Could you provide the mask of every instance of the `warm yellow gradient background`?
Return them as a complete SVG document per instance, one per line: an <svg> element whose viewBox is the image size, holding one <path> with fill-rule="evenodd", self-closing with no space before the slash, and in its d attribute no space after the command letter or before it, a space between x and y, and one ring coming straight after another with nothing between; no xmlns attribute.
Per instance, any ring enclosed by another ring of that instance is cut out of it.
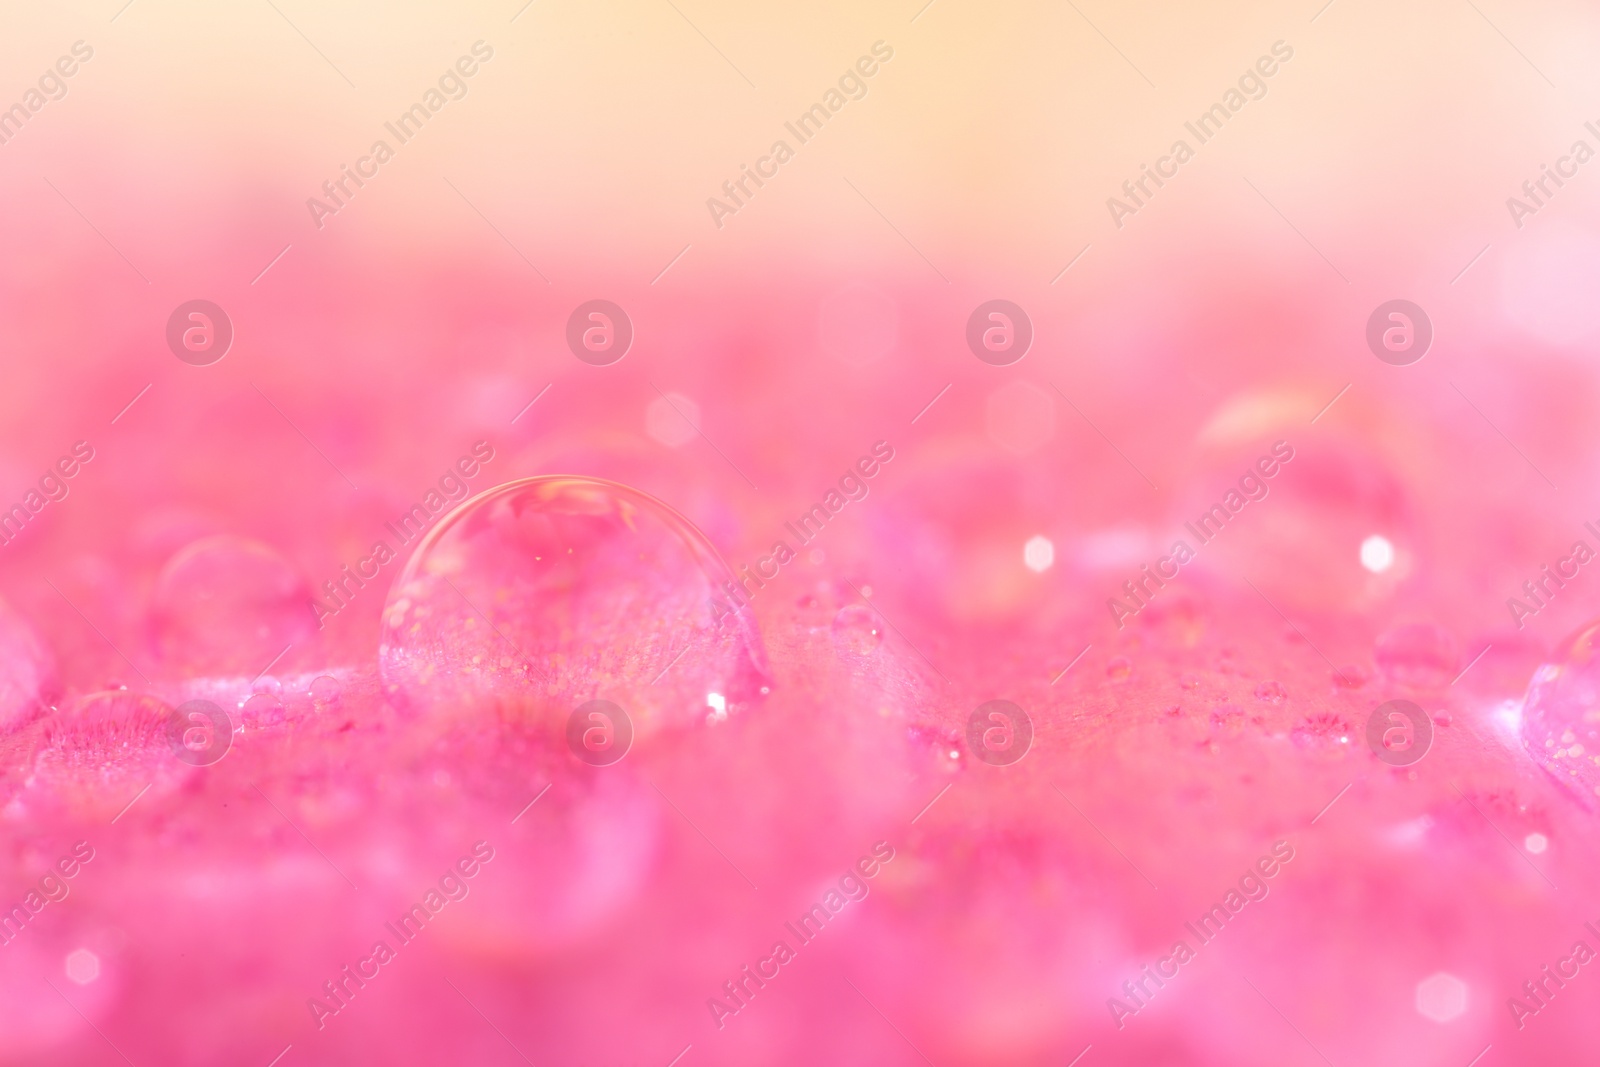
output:
<svg viewBox="0 0 1600 1067"><path fill-rule="evenodd" d="M581 3L564 0L501 3L317 5L291 0L215 4L137 0L118 15L118 2L6 11L0 99L13 100L77 38L94 45L96 57L0 154L0 186L17 212L57 211L37 176L49 176L140 264L180 252L172 239L240 212L292 239L399 247L481 242L486 256L508 251L442 179L448 178L548 276L635 269L650 278L688 243L684 275L758 255L814 256L828 263L918 265L916 255L849 186L847 179L946 275L1049 280L1088 242L1094 259L1137 264L1173 245L1202 247L1212 233L1262 232L1264 241L1298 242L1242 179L1248 177L1353 281L1397 282L1411 272L1448 279L1486 242L1514 236L1503 201L1600 115L1600 15L1578 3L1428 2L1401 9L1368 0L1279 4L977 4L948 0L889 4L733 4L694 0ZM304 200L354 158L470 44L481 37L497 50L463 101L451 103L322 234L312 228ZM1296 56L1142 214L1118 232L1104 201L1280 38ZM816 140L719 233L704 202L880 38L896 56ZM1562 193L1557 212L1592 214L1600 181L1580 180ZM356 86L349 85L288 22L292 21Z"/></svg>

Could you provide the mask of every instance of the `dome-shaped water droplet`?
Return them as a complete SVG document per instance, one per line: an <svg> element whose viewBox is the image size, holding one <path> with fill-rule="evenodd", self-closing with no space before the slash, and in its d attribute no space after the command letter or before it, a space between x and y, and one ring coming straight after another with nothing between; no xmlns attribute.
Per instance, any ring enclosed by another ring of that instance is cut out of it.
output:
<svg viewBox="0 0 1600 1067"><path fill-rule="evenodd" d="M1570 786L1592 806L1600 803L1600 731L1600 623L1594 623L1579 633L1569 646L1567 654L1560 663L1542 665L1533 676L1523 702L1521 726L1522 739L1530 755L1560 781Z"/></svg>
<svg viewBox="0 0 1600 1067"><path fill-rule="evenodd" d="M342 686L337 679L329 675L321 675L311 681L309 688L309 693L313 701L320 706L330 705L339 700L342 693Z"/></svg>
<svg viewBox="0 0 1600 1067"><path fill-rule="evenodd" d="M285 706L282 700L275 692L257 692L244 702L241 709L241 717L247 728L257 728L281 724L285 717Z"/></svg>
<svg viewBox="0 0 1600 1067"><path fill-rule="evenodd" d="M57 697L59 684L53 655L41 636L29 621L17 613L5 601L0 601L0 734L25 723Z"/></svg>
<svg viewBox="0 0 1600 1067"><path fill-rule="evenodd" d="M1273 704L1282 704L1287 697L1287 692L1282 683L1275 680L1268 680L1257 685L1254 689L1254 697L1260 701Z"/></svg>
<svg viewBox="0 0 1600 1067"><path fill-rule="evenodd" d="M852 604L844 607L836 614L831 625L832 636L836 651L842 656L866 656L876 651L883 641L883 626L877 616L868 608L859 604Z"/></svg>
<svg viewBox="0 0 1600 1067"><path fill-rule="evenodd" d="M1380 637L1375 647L1374 658L1380 670L1391 680L1407 687L1418 689L1435 689L1448 685L1458 670L1458 653L1455 641L1442 627L1431 623L1410 623L1394 627Z"/></svg>
<svg viewBox="0 0 1600 1067"><path fill-rule="evenodd" d="M163 660L188 673L258 673L289 645L307 641L317 628L308 585L290 563L266 544L231 535L202 538L178 552L165 566L157 582L154 598L157 646Z"/></svg>
<svg viewBox="0 0 1600 1067"><path fill-rule="evenodd" d="M609 699L627 710L640 737L664 725L696 724L704 718L708 692L724 695L730 714L759 698L760 686L769 684L763 651L751 615L733 596L741 588L706 538L687 520L662 502L615 482L554 475L511 482L469 500L431 529L396 581L384 610L380 655L384 683L391 699L405 708L477 715L492 709L564 722L570 710L588 699Z"/></svg>

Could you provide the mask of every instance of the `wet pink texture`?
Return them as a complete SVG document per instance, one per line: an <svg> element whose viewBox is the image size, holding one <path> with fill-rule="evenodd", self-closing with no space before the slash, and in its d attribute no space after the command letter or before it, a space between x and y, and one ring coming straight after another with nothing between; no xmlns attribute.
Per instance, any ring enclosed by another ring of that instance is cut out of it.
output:
<svg viewBox="0 0 1600 1067"><path fill-rule="evenodd" d="M1599 250L1581 180L1514 229L1502 200L1548 154L1520 95L1540 85L1472 11L1297 13L1294 64L1136 214L1108 222L1104 196L1279 33L1270 10L1037 5L1036 22L950 3L894 14L895 50L863 96L733 214L708 223L703 199L776 131L879 34L786 15L767 53L715 4L440 11L350 36L344 8L194 14L139 0L70 85L0 150L6 266L0 273L0 647L0 1067L412 1065L1110 1067L1566 1067L1600 1050L1600 849L1600 507L1589 488L1600 474ZM502 34L466 90L333 213L308 222L305 200L414 93L471 48L479 15ZM1379 360L1365 341L1372 309L1404 297L1432 317L1432 348L1408 366ZM199 298L230 316L232 348L211 363L168 348L169 316ZM969 348L969 316L1000 299L1030 316L1031 349L1011 364ZM629 316L631 347L610 364L569 346L574 310L602 299ZM1392 700L1418 705L1432 737L1415 762L1379 759L1367 728ZM1433 67L1457 19L1489 43L1449 81ZM269 65L238 114L199 74ZM1528 49L1566 87L1589 67L1549 35ZM292 51L199 46L235 20ZM1480 109L1466 146L1420 141ZM1313 85L1358 117L1326 121ZM1164 27L1158 68L1139 20ZM621 98L629 124L588 123Z"/></svg>
<svg viewBox="0 0 1600 1067"><path fill-rule="evenodd" d="M958 315L909 284L872 289L899 322L899 343L843 390L837 369L806 371L809 335L763 322L832 323L827 286L802 287L737 319L635 295L641 350L610 369L582 365L559 345L566 298L544 298L528 316L537 352L483 345L441 385L429 352L449 347L450 317L418 316L380 405L361 399L363 378L301 367L319 386L221 365L202 373L148 352L157 385L113 427L120 389L88 394L62 423L100 426L97 461L49 522L6 547L8 709L2 751L7 901L19 902L81 840L95 855L0 951L6 1063L150 1063L296 1062L653 1063L838 1062L980 1064L1083 1063L1464 1063L1490 1043L1512 1063L1557 1063L1596 1039L1579 976L1519 1029L1506 1001L1589 934L1596 741L1588 639L1568 651L1555 618L1518 632L1503 601L1533 569L1503 547L1555 518L1502 511L1450 452L1492 448L1471 410L1438 419L1423 455L1390 444L1411 423L1375 385L1361 384L1318 424L1292 403L1215 444L1213 403L1159 392L1115 419L1117 441L1161 488L1153 489L1064 403L1049 442L1020 457L985 435L984 399L999 383L1054 377L1044 361L991 369L963 351ZM1158 557L1278 439L1295 457L1120 628L1106 602ZM1367 716L1394 697L1419 701L1437 723L1432 751L1413 767L1384 766L1364 745ZM567 747L565 716L596 695L630 709L637 736L620 763L590 767ZM1021 762L991 766L967 749L967 715L995 697L1022 705L1037 733ZM221 762L191 767L172 756L170 709L200 697L228 709L236 732ZM644 432L656 379L696 398L704 431L671 448ZM1279 841L1294 854L1210 941L1191 931ZM894 452L820 530L795 525L878 440ZM1466 1010L1442 1023L1418 1013L1417 984L1442 971L1466 984ZM396 925L444 879L463 888L406 941ZM1392 569L1369 573L1356 550L1372 532L1392 540ZM1071 387L1104 418L1116 387L1084 377ZM1548 603L1570 626L1591 602L1580 585ZM1022 545L1037 534L1053 543L1049 568L1025 567ZM99 963L88 983L68 978L68 955L85 948ZM404 541L396 523L421 501L430 532ZM1574 424L1563 479L1593 463ZM469 479L454 464L486 440L495 456ZM494 854L471 878L449 874L479 844ZM427 510L442 469L457 500ZM816 904L829 918L819 934L798 925ZM1182 424L1203 443L1168 451ZM399 411L429 411L424 436Z"/></svg>

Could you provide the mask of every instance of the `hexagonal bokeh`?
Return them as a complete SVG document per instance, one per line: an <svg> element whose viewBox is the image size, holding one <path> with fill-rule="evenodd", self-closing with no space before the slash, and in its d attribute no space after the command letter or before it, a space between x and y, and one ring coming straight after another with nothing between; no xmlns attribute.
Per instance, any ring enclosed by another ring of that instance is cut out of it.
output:
<svg viewBox="0 0 1600 1067"><path fill-rule="evenodd" d="M79 948L69 953L65 958L64 969L68 978L76 984L85 985L95 980L100 974L100 962L97 955L85 948Z"/></svg>
<svg viewBox="0 0 1600 1067"><path fill-rule="evenodd" d="M1465 1012L1468 1001L1468 986L1460 978L1445 972L1439 972L1424 979L1418 983L1415 993L1415 1009L1424 1017L1437 1023L1445 1023L1453 1020Z"/></svg>

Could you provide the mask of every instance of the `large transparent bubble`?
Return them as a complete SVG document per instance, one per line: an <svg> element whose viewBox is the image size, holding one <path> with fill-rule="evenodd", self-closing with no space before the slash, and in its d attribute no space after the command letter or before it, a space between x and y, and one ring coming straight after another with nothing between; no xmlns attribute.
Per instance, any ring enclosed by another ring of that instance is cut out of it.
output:
<svg viewBox="0 0 1600 1067"><path fill-rule="evenodd" d="M1521 725L1522 739L1530 755L1554 777L1574 791L1589 808L1600 806L1600 713L1600 621L1585 627L1570 643L1561 662L1543 665L1535 672L1524 699Z"/></svg>
<svg viewBox="0 0 1600 1067"><path fill-rule="evenodd" d="M177 553L162 570L153 597L157 645L163 663L185 674L257 674L290 646L309 642L317 629L308 585L291 563L269 545L229 534L198 539Z"/></svg>
<svg viewBox="0 0 1600 1067"><path fill-rule="evenodd" d="M720 720L757 701L770 683L759 635L733 576L704 535L673 508L628 486L591 478L549 475L507 483L465 502L426 534L390 592L384 611L380 656L385 689L395 706L416 712L532 718L557 728L577 706L592 699L612 700L626 711L639 738L665 727Z"/></svg>
<svg viewBox="0 0 1600 1067"><path fill-rule="evenodd" d="M54 656L37 629L6 602L0 600L0 734L5 733L43 712L48 702L55 699L60 688Z"/></svg>

